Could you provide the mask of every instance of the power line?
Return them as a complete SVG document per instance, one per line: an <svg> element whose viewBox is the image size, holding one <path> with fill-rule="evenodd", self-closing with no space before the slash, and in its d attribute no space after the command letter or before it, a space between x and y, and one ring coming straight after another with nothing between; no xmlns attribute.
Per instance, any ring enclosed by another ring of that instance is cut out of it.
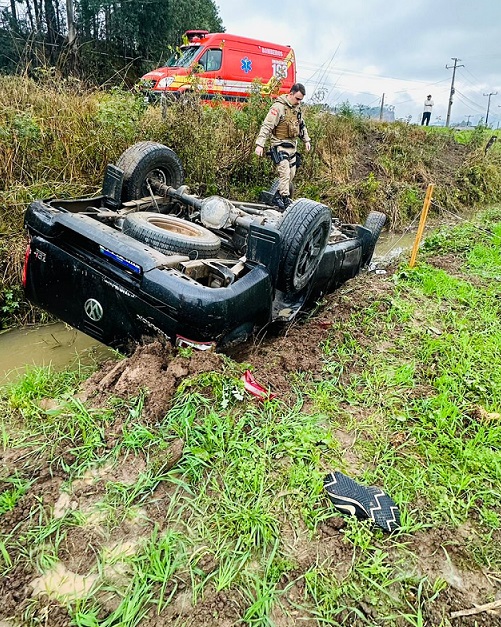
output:
<svg viewBox="0 0 501 627"><path fill-rule="evenodd" d="M466 67L464 67L464 71L460 73L464 76L464 72L466 72L475 80L477 84L481 82L481 80L470 72Z"/></svg>
<svg viewBox="0 0 501 627"><path fill-rule="evenodd" d="M467 96L458 90L456 90L456 94L458 95L460 100L462 101L464 105L471 109L474 107L483 112L484 108L483 106L476 102L472 100Z"/></svg>
<svg viewBox="0 0 501 627"><path fill-rule="evenodd" d="M463 72L459 72L463 80L470 84L470 85L477 86L480 81L476 80L476 83L472 82L471 80L467 78ZM473 78L475 78L474 76Z"/></svg>
<svg viewBox="0 0 501 627"><path fill-rule="evenodd" d="M433 83L426 83L425 87L429 88L438 85L447 81L449 79L442 79L439 81L437 81ZM420 86L421 87L409 88L394 93L405 93L409 91L417 91L419 88L420 90L424 89ZM415 82L413 81L408 81L411 82Z"/></svg>
<svg viewBox="0 0 501 627"><path fill-rule="evenodd" d="M359 77L383 80L394 80L402 82L417 83L425 86L431 84L427 81L423 81L416 79L406 79L399 77L381 75L364 72L360 72L343 68L336 67L325 72L325 73ZM298 62L297 64L298 68L305 68L308 70L321 70L324 66L319 66L306 62Z"/></svg>
<svg viewBox="0 0 501 627"><path fill-rule="evenodd" d="M325 82L325 77L328 72L333 61L339 49L339 44L330 59L327 65L324 69L319 79L315 88L314 93L318 91L322 83ZM329 97L332 91L337 84L339 78L331 88L327 94L327 97Z"/></svg>

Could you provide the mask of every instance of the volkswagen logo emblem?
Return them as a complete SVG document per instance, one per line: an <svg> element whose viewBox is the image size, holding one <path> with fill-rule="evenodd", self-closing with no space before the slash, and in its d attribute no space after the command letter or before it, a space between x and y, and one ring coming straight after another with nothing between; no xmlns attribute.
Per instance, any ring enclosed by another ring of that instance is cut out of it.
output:
<svg viewBox="0 0 501 627"><path fill-rule="evenodd" d="M84 309L86 314L92 321L97 322L101 320L103 316L103 309L100 303L96 300L91 298L86 301L84 305Z"/></svg>

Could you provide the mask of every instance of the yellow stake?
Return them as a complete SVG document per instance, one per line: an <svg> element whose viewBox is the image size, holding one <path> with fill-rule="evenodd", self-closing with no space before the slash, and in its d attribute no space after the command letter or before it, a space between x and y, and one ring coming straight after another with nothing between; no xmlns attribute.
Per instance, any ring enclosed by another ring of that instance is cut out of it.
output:
<svg viewBox="0 0 501 627"><path fill-rule="evenodd" d="M432 193L434 188L434 184L430 183L428 186L424 202L419 224L410 259L409 267L414 267L416 259L419 246L423 233L430 204L432 199Z"/></svg>

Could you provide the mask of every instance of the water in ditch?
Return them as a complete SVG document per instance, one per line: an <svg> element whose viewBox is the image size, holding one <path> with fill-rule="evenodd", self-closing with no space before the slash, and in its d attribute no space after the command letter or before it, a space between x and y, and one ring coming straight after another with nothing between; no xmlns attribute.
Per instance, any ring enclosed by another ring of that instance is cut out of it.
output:
<svg viewBox="0 0 501 627"><path fill-rule="evenodd" d="M0 386L15 381L29 368L35 366L50 366L56 370L63 369L79 363L86 365L94 363L100 363L115 354L111 349L86 335L61 322L40 326L14 329L0 334Z"/></svg>
<svg viewBox="0 0 501 627"><path fill-rule="evenodd" d="M50 366L56 370L76 366L80 363L86 364L99 363L115 355L113 350L86 335L61 322L35 327L14 329L0 334L0 386L16 380L28 368L34 366ZM402 234L384 233L379 238L374 257L374 263L379 266L387 263L410 250L414 242L415 232Z"/></svg>

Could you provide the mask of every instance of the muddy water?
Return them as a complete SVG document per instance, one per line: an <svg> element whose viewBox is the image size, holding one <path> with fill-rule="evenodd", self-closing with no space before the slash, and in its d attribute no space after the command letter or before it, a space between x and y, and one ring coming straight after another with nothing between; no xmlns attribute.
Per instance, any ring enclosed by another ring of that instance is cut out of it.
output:
<svg viewBox="0 0 501 627"><path fill-rule="evenodd" d="M62 323L54 324L26 329L16 329L0 335L0 385L16 380L29 366L46 366L50 364L54 369L63 369L79 363L89 364L96 361L101 362L113 355L112 350L91 338ZM411 250L416 233L409 232L404 234L384 233L380 236L374 257L374 263L379 264L387 263L396 257Z"/></svg>
<svg viewBox="0 0 501 627"><path fill-rule="evenodd" d="M0 386L13 381L20 377L25 370L31 366L50 366L58 370L80 363L89 364L96 362L102 362L114 353L108 347L60 322L54 324L37 327L17 329L0 334Z"/></svg>
<svg viewBox="0 0 501 627"><path fill-rule="evenodd" d="M387 263L396 258L403 255L404 260L406 254L410 259L410 252L414 244L416 233L411 231L403 233L382 233L378 240L373 260L376 263Z"/></svg>

